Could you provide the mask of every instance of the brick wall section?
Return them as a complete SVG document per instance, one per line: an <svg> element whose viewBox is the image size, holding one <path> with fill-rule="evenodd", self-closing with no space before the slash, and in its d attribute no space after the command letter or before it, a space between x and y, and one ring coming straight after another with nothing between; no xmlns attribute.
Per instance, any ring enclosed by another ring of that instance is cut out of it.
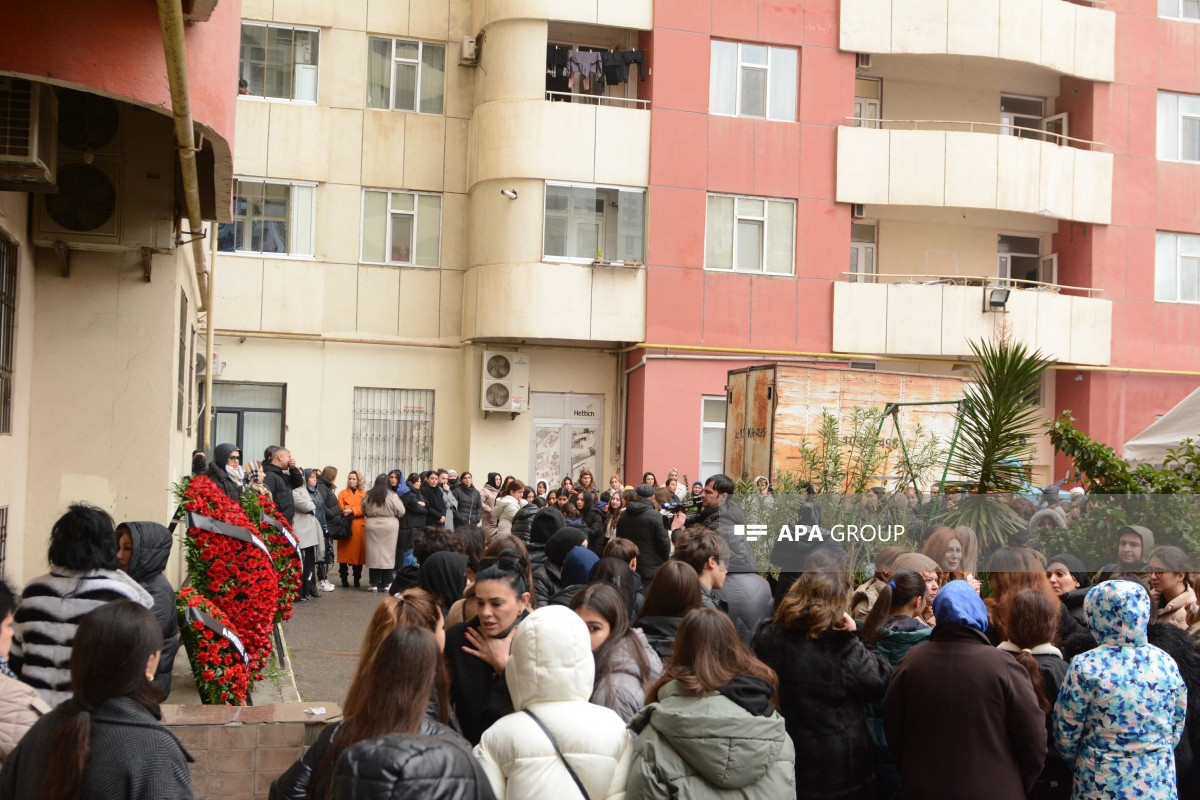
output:
<svg viewBox="0 0 1200 800"><path fill-rule="evenodd" d="M192 788L197 800L258 800L267 798L270 784L312 744L330 719L340 719L341 710L335 703L287 703L248 707L163 705L163 722L180 740L196 760L191 766ZM305 709L323 706L327 712L322 718L305 713Z"/></svg>

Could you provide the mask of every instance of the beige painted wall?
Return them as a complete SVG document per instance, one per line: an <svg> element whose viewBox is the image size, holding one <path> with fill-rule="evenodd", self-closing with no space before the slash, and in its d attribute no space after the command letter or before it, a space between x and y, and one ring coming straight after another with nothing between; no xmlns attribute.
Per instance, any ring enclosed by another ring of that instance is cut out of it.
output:
<svg viewBox="0 0 1200 800"><path fill-rule="evenodd" d="M1115 54L1115 14L1111 11L1055 0L974 0L965 3L952 0L843 0L840 11L840 44L841 50L870 53L952 54L1016 61L1088 79L1113 81Z"/></svg>

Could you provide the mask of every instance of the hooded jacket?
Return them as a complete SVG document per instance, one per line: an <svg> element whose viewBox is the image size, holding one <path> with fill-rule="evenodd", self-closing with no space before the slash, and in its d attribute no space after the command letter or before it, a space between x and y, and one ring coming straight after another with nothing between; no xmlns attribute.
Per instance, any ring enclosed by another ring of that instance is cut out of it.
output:
<svg viewBox="0 0 1200 800"><path fill-rule="evenodd" d="M646 689L660 678L664 663L650 645L642 631L638 629L631 629L631 635L624 639L621 646L615 649L610 656L610 671L606 677L597 679L590 702L612 709L627 724L645 704ZM647 685L643 685L642 678L637 662L631 649L636 647L640 649L649 669Z"/></svg>
<svg viewBox="0 0 1200 800"><path fill-rule="evenodd" d="M640 498L628 504L622 513L617 524L617 536L632 541L639 549L636 572L647 583L651 580L658 569L670 556L670 539L661 514L650 499Z"/></svg>
<svg viewBox="0 0 1200 800"><path fill-rule="evenodd" d="M1105 581L1115 579L1123 579L1141 583L1145 586L1144 566L1155 548L1155 540L1152 531L1146 527L1134 525L1127 525L1119 529L1116 534L1116 541L1124 532L1135 532L1142 540L1142 559L1135 564L1127 566L1118 561L1103 567L1097 575L1095 583L1099 584Z"/></svg>
<svg viewBox="0 0 1200 800"><path fill-rule="evenodd" d="M524 505L523 501L511 495L505 495L497 499L493 508L492 516L496 524L496 536L504 536L511 534L513 522L518 511Z"/></svg>
<svg viewBox="0 0 1200 800"><path fill-rule="evenodd" d="M455 484L452 490L457 502L457 509L455 513L455 519L456 525L479 525L482 517L482 498L480 492L473 486L467 487L460 482Z"/></svg>
<svg viewBox="0 0 1200 800"><path fill-rule="evenodd" d="M348 523L342 515L338 499L338 493L331 482L318 472L317 489L324 507L324 518L329 538L337 540Z"/></svg>
<svg viewBox="0 0 1200 800"><path fill-rule="evenodd" d="M123 527L129 530L131 539L131 550L129 562L128 575L136 581L149 593L153 600L153 611L163 631L163 647L154 682L162 691L162 701L166 700L170 692L172 671L176 653L180 645L174 590L164 573L173 543L170 533L164 525L154 522L124 522Z"/></svg>
<svg viewBox="0 0 1200 800"><path fill-rule="evenodd" d="M580 616L566 608L554 606L535 610L516 630L505 675L515 712L499 720L485 732L475 752L498 798L571 798L579 792L548 736L524 710L533 711L553 736L592 799L624 798L631 757L631 741L623 720L612 710L588 702L593 690L594 668L588 631Z"/></svg>
<svg viewBox="0 0 1200 800"><path fill-rule="evenodd" d="M1151 623L1147 628L1148 643L1165 651L1175 662L1187 689L1187 714L1183 735L1175 750L1175 760L1179 798L1200 798L1200 652L1190 634L1172 625Z"/></svg>
<svg viewBox="0 0 1200 800"><path fill-rule="evenodd" d="M938 622L927 642L910 650L893 672L883 705L883 720L888 746L902 778L901 798L1019 798L1025 796L1041 772L1047 751L1045 717L1038 705L1028 673L1010 655L993 647L983 632L987 625L987 611L982 601L966 581L956 580L945 585L934 600L934 612ZM947 717L947 709L953 709L952 719Z"/></svg>
<svg viewBox="0 0 1200 800"><path fill-rule="evenodd" d="M720 692L698 697L673 680L659 690L656 701L637 712L629 727L638 736L626 794L627 800L679 798L728 798L773 800L795 796L795 748L786 732L784 718L771 710L765 717L756 712L768 706L772 688L764 681L742 677L734 682L747 684L736 695L742 704Z"/></svg>
<svg viewBox="0 0 1200 800"><path fill-rule="evenodd" d="M679 626L682 621L682 617L648 616L635 620L636 629L641 631L649 644L664 664L669 661Z"/></svg>
<svg viewBox="0 0 1200 800"><path fill-rule="evenodd" d="M546 547L551 537L560 530L568 526L561 511L553 507L547 507L536 511L530 525L530 530L526 542L532 564L537 565L547 560ZM523 509L533 504L527 504Z"/></svg>
<svg viewBox="0 0 1200 800"><path fill-rule="evenodd" d="M235 503L240 503L240 498L242 486L226 471L229 456L234 452L239 451L236 445L225 443L217 445L214 451L214 459L209 465L205 475L211 480Z"/></svg>
<svg viewBox="0 0 1200 800"><path fill-rule="evenodd" d="M892 670L887 658L866 646L854 632L833 630L811 639L806 633L787 631L773 622L764 625L754 640L754 653L779 676L779 706L794 744L801 754L821 753L821 759L798 759L795 766L798 798L874 800L870 733L867 721L866 705L884 697Z"/></svg>
<svg viewBox="0 0 1200 800"><path fill-rule="evenodd" d="M486 778L467 747L451 737L411 734L394 734L356 743L343 752L334 768L331 797L337 800L495 800Z"/></svg>
<svg viewBox="0 0 1200 800"><path fill-rule="evenodd" d="M521 507L514 518L512 525L512 534L517 536L523 540L528 545L534 517L542 510L536 504L531 502Z"/></svg>
<svg viewBox="0 0 1200 800"><path fill-rule="evenodd" d="M150 594L123 571L102 569L89 571L72 570L52 565L50 573L33 579L25 587L14 616L12 649L9 658L10 667L23 681L36 689L52 707L72 697L69 664L73 641L80 619L105 603L120 600L129 600L152 610L155 602Z"/></svg>
<svg viewBox="0 0 1200 800"><path fill-rule="evenodd" d="M293 518L293 532L297 539L301 549L317 546L322 543L323 535L322 527L316 515L316 506L306 486L302 486L289 492L294 505Z"/></svg>
<svg viewBox="0 0 1200 800"><path fill-rule="evenodd" d="M1091 588L1084 603L1088 625L1100 646L1077 656L1071 661L1054 710L1054 742L1067 764L1074 766L1073 799L1078 800L1135 797L1167 800L1176 797L1175 748L1182 735L1187 710L1186 689L1176 664L1165 652L1147 643L1146 632L1150 610L1149 597L1140 584L1116 579Z"/></svg>

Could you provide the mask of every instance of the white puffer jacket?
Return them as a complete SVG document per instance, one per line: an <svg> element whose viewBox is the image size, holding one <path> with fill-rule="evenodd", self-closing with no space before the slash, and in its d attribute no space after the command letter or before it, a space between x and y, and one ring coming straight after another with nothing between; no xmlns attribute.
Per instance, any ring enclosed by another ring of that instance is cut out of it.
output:
<svg viewBox="0 0 1200 800"><path fill-rule="evenodd" d="M553 734L562 752L582 782L591 800L623 799L632 756L631 738L621 718L614 711L588 702L593 689L594 667L587 628L579 616L561 605L537 609L520 624L513 639L505 675L515 712L497 721L485 733L474 751L488 776L497 798L569 798L579 796L579 791L545 733L523 709L532 710Z"/></svg>

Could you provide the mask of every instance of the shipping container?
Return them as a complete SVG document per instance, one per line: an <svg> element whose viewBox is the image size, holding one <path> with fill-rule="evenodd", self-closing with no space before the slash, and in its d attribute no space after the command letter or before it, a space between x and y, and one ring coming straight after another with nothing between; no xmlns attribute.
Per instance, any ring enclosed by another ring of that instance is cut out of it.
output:
<svg viewBox="0 0 1200 800"><path fill-rule="evenodd" d="M725 473L735 480L752 480L761 475L773 479L778 472L802 472L801 442L818 445L823 411L829 411L841 422L857 407L883 409L894 403L941 403L936 405L901 406L898 413L901 434L909 446L917 423L947 446L954 435L959 405L944 402L961 400L966 381L958 377L778 363L729 371L728 376L724 461ZM901 451L893 421L885 420L881 445L890 451L883 475L895 475Z"/></svg>

